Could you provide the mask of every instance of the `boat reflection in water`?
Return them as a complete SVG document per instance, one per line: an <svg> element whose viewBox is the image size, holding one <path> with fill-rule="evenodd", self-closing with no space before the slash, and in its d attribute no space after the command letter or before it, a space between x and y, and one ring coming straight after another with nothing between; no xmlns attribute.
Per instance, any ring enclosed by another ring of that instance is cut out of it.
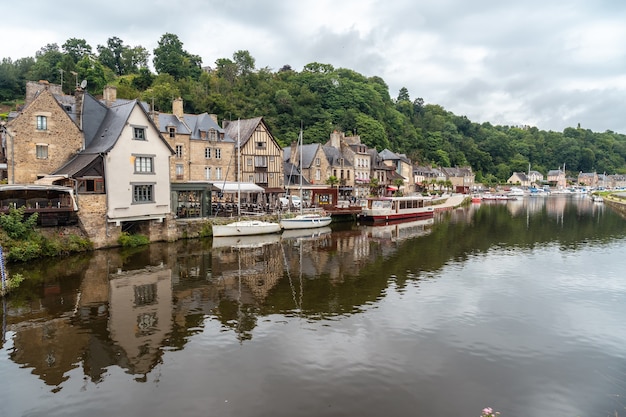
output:
<svg viewBox="0 0 626 417"><path fill-rule="evenodd" d="M428 219L404 221L400 221L362 226L366 232L368 237L373 239L397 242L412 238L429 234L434 223L434 218L428 218Z"/></svg>

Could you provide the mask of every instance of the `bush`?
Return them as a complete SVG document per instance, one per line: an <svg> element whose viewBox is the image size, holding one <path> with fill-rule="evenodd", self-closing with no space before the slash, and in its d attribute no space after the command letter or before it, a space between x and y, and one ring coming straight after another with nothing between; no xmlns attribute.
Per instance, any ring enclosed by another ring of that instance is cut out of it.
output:
<svg viewBox="0 0 626 417"><path fill-rule="evenodd" d="M0 214L0 226L11 239L21 240L22 239L27 239L32 233L37 223L38 213L34 213L25 219L24 216L24 207L18 208L11 208L8 214Z"/></svg>
<svg viewBox="0 0 626 417"><path fill-rule="evenodd" d="M23 262L40 257L41 253L41 246L38 242L27 240L25 241L18 241L13 244L10 248L6 256L7 261L12 262Z"/></svg>
<svg viewBox="0 0 626 417"><path fill-rule="evenodd" d="M131 234L127 232L123 232L118 239L118 243L123 247L136 247L146 245L150 243L149 238L143 235L135 234Z"/></svg>

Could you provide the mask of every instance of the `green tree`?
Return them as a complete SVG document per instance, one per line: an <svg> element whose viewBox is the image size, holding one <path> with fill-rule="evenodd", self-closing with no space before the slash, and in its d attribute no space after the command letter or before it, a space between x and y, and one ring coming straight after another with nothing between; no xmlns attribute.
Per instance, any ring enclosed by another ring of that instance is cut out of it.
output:
<svg viewBox="0 0 626 417"><path fill-rule="evenodd" d="M54 44L48 44L35 53L35 64L30 69L28 76L27 74L28 79L35 80L48 80L46 81L61 83L62 74L59 70L59 65L63 58L63 54L61 53L57 44L53 43Z"/></svg>
<svg viewBox="0 0 626 417"><path fill-rule="evenodd" d="M410 98L408 90L406 87L402 87L399 91L397 102L406 101L410 102Z"/></svg>
<svg viewBox="0 0 626 417"><path fill-rule="evenodd" d="M255 60L247 50L239 50L233 54L233 60L237 67L237 71L239 76L243 76L247 75L251 73L255 70Z"/></svg>
<svg viewBox="0 0 626 417"><path fill-rule="evenodd" d="M201 66L201 58L197 55L193 55L183 49L183 44L176 34L167 33L162 36L153 52L154 56L153 61L154 66L158 74L166 73L171 75L177 80L189 77L194 79L198 79L202 71Z"/></svg>
<svg viewBox="0 0 626 417"><path fill-rule="evenodd" d="M91 56L92 52L91 46L83 39L73 38L69 38L62 46L63 52L69 56L75 65L79 61L86 56Z"/></svg>
<svg viewBox="0 0 626 417"><path fill-rule="evenodd" d="M86 56L77 63L76 68L78 72L87 82L87 90L95 94L101 93L104 87L108 82L104 66L98 61Z"/></svg>

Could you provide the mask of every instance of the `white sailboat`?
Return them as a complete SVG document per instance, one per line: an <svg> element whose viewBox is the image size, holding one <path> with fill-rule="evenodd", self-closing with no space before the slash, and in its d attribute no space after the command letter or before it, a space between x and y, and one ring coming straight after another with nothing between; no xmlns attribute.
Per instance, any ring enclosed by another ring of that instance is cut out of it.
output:
<svg viewBox="0 0 626 417"><path fill-rule="evenodd" d="M237 148L237 170L238 176L237 181L238 185L237 196L237 221L223 225L213 225L213 237L241 236L258 235L264 234L279 233L281 230L281 225L278 223L259 220L240 220L241 206L241 194L240 179L241 175L240 156L241 151L240 140L240 120L238 120Z"/></svg>
<svg viewBox="0 0 626 417"><path fill-rule="evenodd" d="M304 213L303 205L302 190L303 186L302 175L302 128L299 137L299 142L298 146L299 150L299 157L300 183L299 187L300 197L300 213L294 217L286 218L281 219L280 224L281 228L285 230L304 229L320 228L328 226L332 220L328 215L316 212Z"/></svg>

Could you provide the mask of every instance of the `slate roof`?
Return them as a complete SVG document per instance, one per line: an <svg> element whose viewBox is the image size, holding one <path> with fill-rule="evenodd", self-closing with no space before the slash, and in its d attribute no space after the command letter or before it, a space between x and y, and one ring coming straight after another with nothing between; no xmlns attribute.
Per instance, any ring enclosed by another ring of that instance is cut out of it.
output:
<svg viewBox="0 0 626 417"><path fill-rule="evenodd" d="M240 141L239 147L243 147L251 137L258 125L263 121L263 117L257 117L250 119L242 119L235 121L229 121L225 123L224 130L227 135L234 139L235 143L237 143L239 137Z"/></svg>
<svg viewBox="0 0 626 417"><path fill-rule="evenodd" d="M302 185L305 186L311 185L309 181L303 176L300 171L296 166L289 162L284 162L283 165L284 178L284 182L285 186L300 186L300 181L302 176Z"/></svg>
<svg viewBox="0 0 626 417"><path fill-rule="evenodd" d="M301 153L302 165L303 168L309 168L313 165L316 153L322 144L317 143L299 146L299 152ZM283 160L286 162L291 162L291 146L286 146L288 147L283 148Z"/></svg>
<svg viewBox="0 0 626 417"><path fill-rule="evenodd" d="M185 122L181 120L176 116L172 114L167 114L159 113L157 117L158 117L158 122L159 128L162 133L167 132L169 127L174 127L177 133L186 134L191 135L191 130Z"/></svg>
<svg viewBox="0 0 626 417"><path fill-rule="evenodd" d="M527 173L519 172L514 172L511 177L514 175L518 178L523 182L529 181L529 179L526 174Z"/></svg>
<svg viewBox="0 0 626 417"><path fill-rule="evenodd" d="M69 177L80 176L84 170L88 168L100 158L102 158L100 154L77 154L65 164L53 172L51 175L63 175Z"/></svg>
<svg viewBox="0 0 626 417"><path fill-rule="evenodd" d="M442 167L441 169L447 177L460 177L471 176L472 172L470 168L466 167L460 167L462 168L454 167Z"/></svg>
<svg viewBox="0 0 626 417"><path fill-rule="evenodd" d="M333 146L328 145L324 145L322 148L324 152L329 163L333 166L341 166L341 160L343 157L343 167L352 167L352 163L347 159L345 159L341 151Z"/></svg>

